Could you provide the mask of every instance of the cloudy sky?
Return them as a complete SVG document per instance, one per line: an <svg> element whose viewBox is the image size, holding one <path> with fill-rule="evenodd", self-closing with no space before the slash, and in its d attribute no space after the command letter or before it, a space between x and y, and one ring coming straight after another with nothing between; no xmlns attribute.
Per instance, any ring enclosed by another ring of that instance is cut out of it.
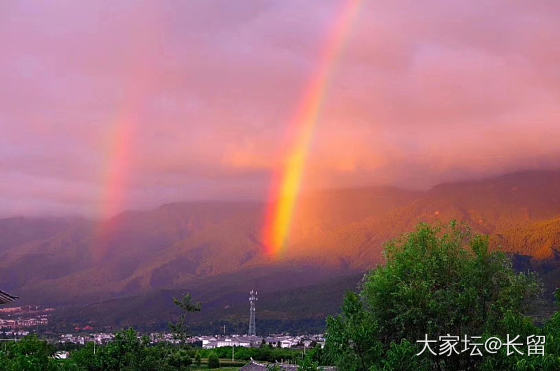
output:
<svg viewBox="0 0 560 371"><path fill-rule="evenodd" d="M280 166L289 133L287 129L317 64L319 56L344 0L307 0L72 1L1 1L0 7L0 216L24 214L104 214L127 208L142 208L179 200L261 198L267 194L271 172ZM444 181L493 175L521 169L560 168L560 1L383 1L363 0L330 78L306 166L303 188L377 184L422 188Z"/></svg>

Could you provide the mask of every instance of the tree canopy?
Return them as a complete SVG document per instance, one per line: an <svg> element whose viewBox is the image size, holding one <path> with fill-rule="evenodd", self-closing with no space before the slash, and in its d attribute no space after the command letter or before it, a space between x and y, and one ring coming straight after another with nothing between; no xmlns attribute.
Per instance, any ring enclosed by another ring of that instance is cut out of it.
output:
<svg viewBox="0 0 560 371"><path fill-rule="evenodd" d="M347 293L340 315L328 318L326 356L342 370L354 370L385 369L390 370L469 369L501 365L508 369L517 362L542 362L546 357L521 358L514 356L504 358L500 352L490 356L478 357L463 352L452 356L427 354L417 355L420 351L418 340L428 337L434 339L447 335L491 337L512 334L524 336L542 333L526 315L530 304L542 293L541 284L533 273L517 273L513 270L510 258L502 252L489 249L488 237L473 234L467 226L453 222L446 226L419 225L415 231L388 243L385 247L386 264L371 271L364 277L359 293ZM554 365L560 366L557 356L549 354Z"/></svg>

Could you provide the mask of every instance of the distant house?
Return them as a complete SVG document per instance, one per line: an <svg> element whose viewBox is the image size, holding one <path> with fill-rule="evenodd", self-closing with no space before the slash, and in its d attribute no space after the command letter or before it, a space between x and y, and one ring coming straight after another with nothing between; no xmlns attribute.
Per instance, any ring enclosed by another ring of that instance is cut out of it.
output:
<svg viewBox="0 0 560 371"><path fill-rule="evenodd" d="M70 354L68 351L58 351L54 353L53 358L58 359L68 359Z"/></svg>
<svg viewBox="0 0 560 371"><path fill-rule="evenodd" d="M297 344L297 342L287 339L280 341L280 344L281 348L289 348Z"/></svg>
<svg viewBox="0 0 560 371"><path fill-rule="evenodd" d="M262 338L250 336L243 336L233 335L226 337L206 337L202 338L202 348L207 349L212 349L222 347L228 347L232 346L237 347L259 347L262 341Z"/></svg>
<svg viewBox="0 0 560 371"><path fill-rule="evenodd" d="M5 304L12 302L18 298L19 297L13 296L2 291L0 291L0 305Z"/></svg>

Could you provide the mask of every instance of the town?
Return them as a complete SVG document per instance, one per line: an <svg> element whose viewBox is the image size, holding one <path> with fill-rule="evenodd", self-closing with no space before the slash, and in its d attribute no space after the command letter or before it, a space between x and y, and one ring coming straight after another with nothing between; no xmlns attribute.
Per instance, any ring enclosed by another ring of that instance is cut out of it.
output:
<svg viewBox="0 0 560 371"><path fill-rule="evenodd" d="M323 334L301 335L277 334L264 337L232 334L227 336L222 335L194 336L189 339L189 343L195 347L200 347L204 349L213 349L223 347L234 347L257 348L266 345L273 347L299 349L313 348L317 346L324 347L325 340ZM115 333L104 332L103 333L75 334L62 334L56 339L51 339L51 342L63 344L85 345L89 343L94 343L99 345L103 345L108 343L114 339ZM178 344L179 342L172 333L164 332L152 332L145 334L138 333L139 338L145 335L149 338L151 344L163 343Z"/></svg>
<svg viewBox="0 0 560 371"><path fill-rule="evenodd" d="M0 330L10 329L11 330L22 330L32 328L37 328L40 326L44 326L48 325L48 316L56 309L52 308L44 308L37 306L30 306L22 306L2 308L0 310Z"/></svg>
<svg viewBox="0 0 560 371"><path fill-rule="evenodd" d="M226 335L224 330L224 334L218 335L203 335L190 337L188 341L192 346L204 349L213 349L223 347L235 347L256 348L264 346L299 349L313 348L317 346L324 347L325 341L323 334L300 335L276 334L265 336L256 336L256 312L257 290L251 290L249 294L249 318L248 331L247 335L233 334ZM48 326L48 316L56 310L50 307L44 308L37 306L26 305L22 306L0 308L0 338L7 339L17 339L38 331L40 327ZM116 333L108 332L94 332L92 326L74 327L75 333L64 333L55 337L47 336L49 343L81 346L91 343L102 345L109 343L114 339ZM176 344L180 342L171 332L150 332L144 334L138 332L138 337L148 336L151 344L165 343Z"/></svg>

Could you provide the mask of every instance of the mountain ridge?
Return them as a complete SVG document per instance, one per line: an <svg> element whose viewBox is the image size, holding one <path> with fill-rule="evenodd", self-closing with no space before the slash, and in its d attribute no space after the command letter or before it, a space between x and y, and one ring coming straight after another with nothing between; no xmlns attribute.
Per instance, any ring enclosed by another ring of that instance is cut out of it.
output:
<svg viewBox="0 0 560 371"><path fill-rule="evenodd" d="M282 278L282 272L293 272L293 267L306 266L321 278L317 281L308 276L301 276L301 283L312 284L362 272L383 263L382 248L387 241L411 230L420 222L444 224L454 219L467 223L478 233L490 234L492 246L513 254L529 255L538 260L552 259L560 241L560 170L521 172L485 179L437 185L426 191L410 191L393 187L373 187L327 190L302 195L294 218L289 242L282 257L274 259L265 253L261 240L261 231L267 204L250 201L222 201L166 204L152 210L126 211L102 223L82 218L0 218L0 287L21 296L21 303L78 306L145 295L160 290L185 290L222 277L242 277L255 269L264 272L262 278L270 280L286 290L296 289L300 283ZM235 279L236 287L231 290L247 289L256 284L247 279Z"/></svg>

